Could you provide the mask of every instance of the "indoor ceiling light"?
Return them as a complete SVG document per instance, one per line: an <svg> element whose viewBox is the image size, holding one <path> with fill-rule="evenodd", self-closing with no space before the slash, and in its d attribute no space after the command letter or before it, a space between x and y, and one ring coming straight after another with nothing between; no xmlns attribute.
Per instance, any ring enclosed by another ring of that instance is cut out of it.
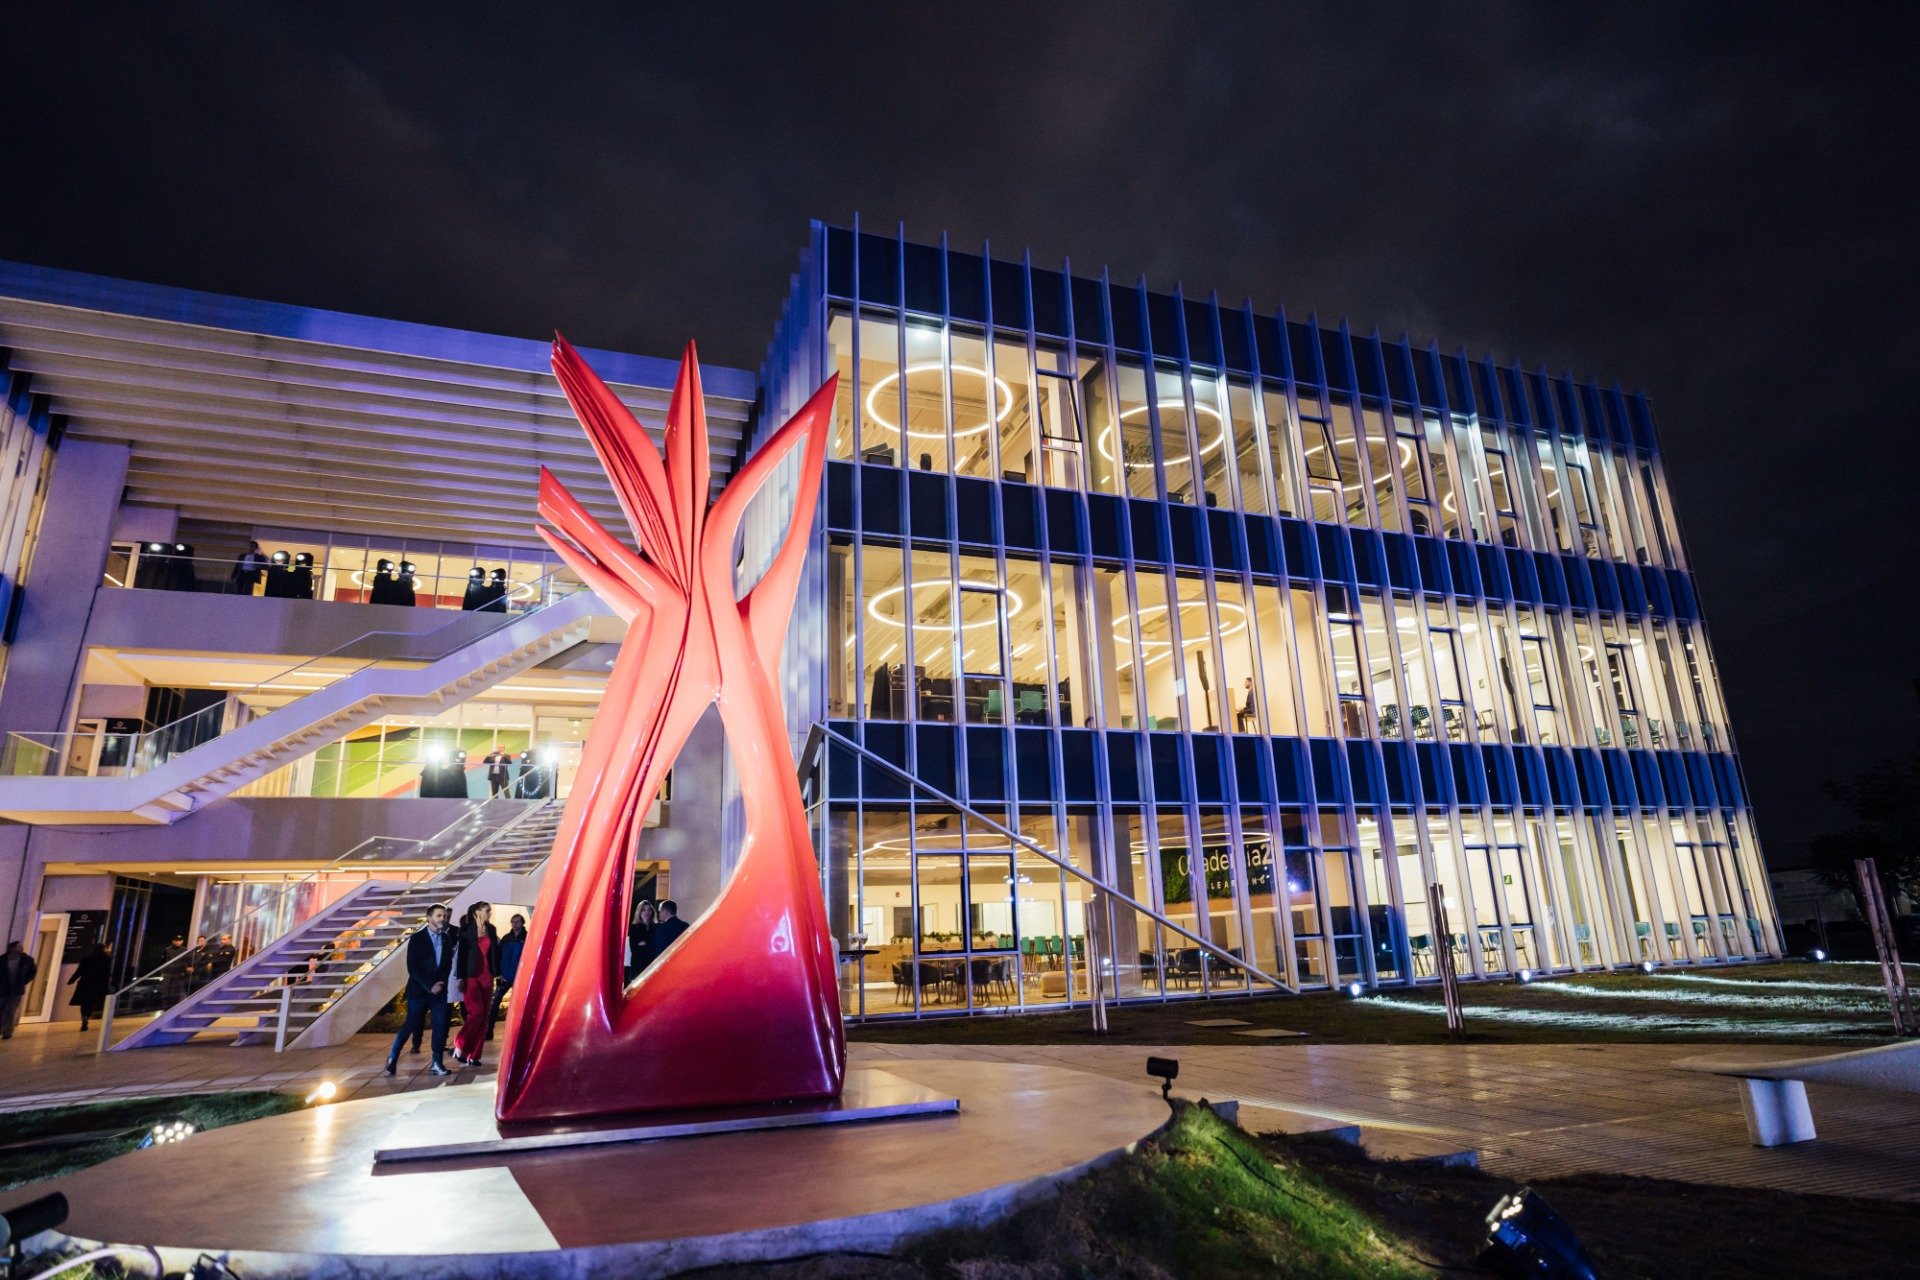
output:
<svg viewBox="0 0 1920 1280"><path fill-rule="evenodd" d="M955 428L952 435L956 439L983 433L1006 418L1014 406L1014 392L1003 379L996 376L992 378L997 404L992 420ZM879 410L876 400L884 388L900 379L900 371L890 371L872 385L866 399L866 407L869 418L885 430L899 433L900 427ZM984 388L989 376L983 367L954 363L951 370L956 377L963 374L980 381ZM943 366L940 360L907 365L905 372L909 377L917 373L942 371ZM909 429L906 433L909 438L945 440L945 431L917 431Z"/></svg>

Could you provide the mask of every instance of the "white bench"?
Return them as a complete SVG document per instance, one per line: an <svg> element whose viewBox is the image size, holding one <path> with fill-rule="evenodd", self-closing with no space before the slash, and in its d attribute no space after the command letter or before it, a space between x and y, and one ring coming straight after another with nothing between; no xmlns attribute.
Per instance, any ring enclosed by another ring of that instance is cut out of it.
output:
<svg viewBox="0 0 1920 1280"><path fill-rule="evenodd" d="M1755 1146L1770 1147L1812 1140L1817 1137L1804 1086L1808 1081L1900 1092L1920 1092L1920 1041L1907 1041L1873 1048L1815 1056L1770 1060L1708 1055L1687 1058L1673 1064L1675 1068L1735 1078L1740 1083L1742 1103L1750 1139Z"/></svg>

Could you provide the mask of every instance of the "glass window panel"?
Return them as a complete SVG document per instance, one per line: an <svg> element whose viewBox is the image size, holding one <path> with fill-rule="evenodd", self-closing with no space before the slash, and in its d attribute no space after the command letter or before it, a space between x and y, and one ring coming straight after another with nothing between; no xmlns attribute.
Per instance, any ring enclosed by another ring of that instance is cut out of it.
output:
<svg viewBox="0 0 1920 1280"><path fill-rule="evenodd" d="M1294 515L1301 511L1299 483L1294 451L1301 434L1286 393L1276 387L1263 387L1261 397L1270 474L1273 481L1277 514Z"/></svg>
<svg viewBox="0 0 1920 1280"><path fill-rule="evenodd" d="M1132 497L1150 499L1157 497L1159 491L1154 466L1152 417L1147 398L1145 370L1136 364L1121 361L1116 370L1118 391L1117 419L1119 436L1117 461L1123 477L1125 493ZM1106 448L1112 449L1112 434L1108 433Z"/></svg>
<svg viewBox="0 0 1920 1280"><path fill-rule="evenodd" d="M831 659L828 664L829 691L829 715L838 718L852 717L860 686L859 673L855 670L857 629L860 607L855 590L852 547L833 543L827 550L827 641Z"/></svg>
<svg viewBox="0 0 1920 1280"><path fill-rule="evenodd" d="M1136 570L1136 592L1143 669L1140 677L1144 687L1148 729L1178 730L1181 726L1180 710L1184 659L1176 660L1175 647L1166 580L1162 573L1142 567Z"/></svg>
<svg viewBox="0 0 1920 1280"><path fill-rule="evenodd" d="M1221 404L1221 383L1216 376L1195 370L1190 383L1193 410L1192 427L1199 452L1202 505L1230 509L1234 506L1232 479L1229 475L1237 453L1233 438L1231 419Z"/></svg>
<svg viewBox="0 0 1920 1280"><path fill-rule="evenodd" d="M1400 466L1388 429L1385 412L1377 405L1365 405L1362 411L1362 421L1379 527L1391 531L1398 531L1402 528L1394 486L1395 477L1399 474Z"/></svg>
<svg viewBox="0 0 1920 1280"><path fill-rule="evenodd" d="M833 315L828 326L828 346L835 370L839 376L833 415L833 424L829 441L829 457L844 460L853 458L854 441L853 407L858 390L853 364L853 322L849 315L842 313Z"/></svg>
<svg viewBox="0 0 1920 1280"><path fill-rule="evenodd" d="M901 549L869 542L862 548L862 604L857 620L865 629L863 686L867 692L866 716L878 720L899 720L907 718L911 689L906 666L905 593Z"/></svg>
<svg viewBox="0 0 1920 1280"><path fill-rule="evenodd" d="M1218 606L1218 633L1222 668L1220 684L1229 714L1220 722L1236 733L1260 733L1265 731L1254 661L1253 636L1244 591L1239 583L1220 578L1214 585Z"/></svg>
<svg viewBox="0 0 1920 1280"><path fill-rule="evenodd" d="M1254 409L1252 388L1244 384L1229 382L1227 389L1233 442L1240 494L1241 509L1254 514L1266 514L1270 509L1264 475L1263 460L1266 455Z"/></svg>
<svg viewBox="0 0 1920 1280"><path fill-rule="evenodd" d="M950 338L950 390L952 413L955 474L992 478L995 448L1000 446L1002 467L1019 469L1028 449L1021 441L1029 434L1025 349L1006 343L995 343L993 371L989 379L986 343L978 336L956 332ZM920 375L909 374L909 395L913 396Z"/></svg>
<svg viewBox="0 0 1920 1280"><path fill-rule="evenodd" d="M903 395L899 370L900 327L894 319L863 316L859 323L859 365L856 385L860 414L858 447L863 461L899 466L904 456L900 435Z"/></svg>
<svg viewBox="0 0 1920 1280"><path fill-rule="evenodd" d="M1195 457L1205 439L1217 437L1220 425L1217 409L1211 419L1205 437L1197 437L1193 429L1196 423L1190 419L1182 380L1177 370L1167 366L1156 366L1154 381L1155 407L1160 435L1167 499L1192 505L1196 500L1194 487Z"/></svg>
<svg viewBox="0 0 1920 1280"><path fill-rule="evenodd" d="M894 380L892 386L904 385L905 442L904 464L920 470L943 471L949 470L947 380L945 374L945 335L938 325L909 321L904 327L906 362L902 377ZM892 421L891 391L881 383L875 386L883 395L877 399L870 395L867 404L869 415ZM971 418L965 425L975 435L986 433L990 428Z"/></svg>
<svg viewBox="0 0 1920 1280"><path fill-rule="evenodd" d="M1094 701L1089 695L1089 662L1082 596L1082 589L1088 569L1070 564L1056 563L1051 568L1051 614L1057 679L1052 703L1061 725L1094 727ZM1016 646L1015 663L1015 681L1022 679L1021 657ZM1022 692L1020 711L1025 712L1025 696Z"/></svg>
<svg viewBox="0 0 1920 1280"><path fill-rule="evenodd" d="M1135 660L1134 614L1127 596L1125 571L1097 566L1092 572L1094 578L1093 605L1096 613L1090 635L1096 647L1096 670L1101 681L1104 725L1110 728L1135 728L1139 723L1137 686L1141 677Z"/></svg>
<svg viewBox="0 0 1920 1280"><path fill-rule="evenodd" d="M1080 381L1081 402L1085 415L1085 440L1089 442L1088 463L1091 485L1096 492L1122 496L1129 491L1123 463L1125 456L1119 444L1116 412L1108 364L1103 359L1083 360Z"/></svg>

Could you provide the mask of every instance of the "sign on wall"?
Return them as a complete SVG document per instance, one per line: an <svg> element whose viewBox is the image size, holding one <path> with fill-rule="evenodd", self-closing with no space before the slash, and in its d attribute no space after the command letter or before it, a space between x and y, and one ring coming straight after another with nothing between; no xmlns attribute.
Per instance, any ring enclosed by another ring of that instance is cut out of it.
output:
<svg viewBox="0 0 1920 1280"><path fill-rule="evenodd" d="M76 964L103 938L108 913L104 910L81 910L68 912L68 926L61 959L61 964Z"/></svg>
<svg viewBox="0 0 1920 1280"><path fill-rule="evenodd" d="M1167 905L1192 902L1193 897L1189 849L1162 847L1161 852L1164 901ZM1223 843L1203 846L1206 893L1209 900L1232 900L1231 847ZM1273 892L1273 856L1271 842L1264 840L1246 844L1249 899L1255 899Z"/></svg>

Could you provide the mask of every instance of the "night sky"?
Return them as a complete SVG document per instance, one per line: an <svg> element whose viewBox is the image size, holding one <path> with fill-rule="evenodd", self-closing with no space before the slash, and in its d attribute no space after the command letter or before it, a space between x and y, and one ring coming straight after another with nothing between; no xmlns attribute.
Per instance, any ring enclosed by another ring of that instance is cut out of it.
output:
<svg viewBox="0 0 1920 1280"><path fill-rule="evenodd" d="M811 218L876 226L1035 258L1304 313L1640 387L1650 395L1770 858L1793 862L1809 836L1836 823L1819 785L1912 743L1917 723L1914 445L1920 389L1918 6L1469 6L877 5L845 8L443 5L411 17L388 5L249 3L183 6L9 5L0 15L1 258L293 303L537 338L558 327L583 344L669 356L691 335L710 361L757 365Z"/></svg>

